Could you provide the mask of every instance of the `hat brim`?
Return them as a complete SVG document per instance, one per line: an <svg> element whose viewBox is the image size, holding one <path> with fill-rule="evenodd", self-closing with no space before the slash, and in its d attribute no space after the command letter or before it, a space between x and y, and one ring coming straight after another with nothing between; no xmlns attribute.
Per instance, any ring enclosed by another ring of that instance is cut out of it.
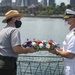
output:
<svg viewBox="0 0 75 75"><path fill-rule="evenodd" d="M7 23L7 21L8 19L16 16L16 17L20 17L21 18L25 16L25 14L17 14L13 16L11 16L9 17L4 19L2 22L3 23Z"/></svg>
<svg viewBox="0 0 75 75"><path fill-rule="evenodd" d="M64 18L65 19L71 18L75 18L75 15L65 15Z"/></svg>
<svg viewBox="0 0 75 75"><path fill-rule="evenodd" d="M65 17L64 15L64 19L66 19L70 17L71 16L66 15Z"/></svg>

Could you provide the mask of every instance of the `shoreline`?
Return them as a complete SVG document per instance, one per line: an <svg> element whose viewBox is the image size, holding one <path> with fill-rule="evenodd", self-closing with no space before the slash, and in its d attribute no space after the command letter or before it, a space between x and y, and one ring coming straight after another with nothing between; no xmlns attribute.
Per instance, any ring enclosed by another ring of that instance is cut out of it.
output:
<svg viewBox="0 0 75 75"><path fill-rule="evenodd" d="M63 15L36 15L30 14L32 15L25 15L25 17L34 17L45 18L63 18Z"/></svg>
<svg viewBox="0 0 75 75"><path fill-rule="evenodd" d="M25 17L33 17L46 18L63 18L63 15L39 15L29 14L25 14ZM0 13L0 16L4 16L4 14L2 13Z"/></svg>

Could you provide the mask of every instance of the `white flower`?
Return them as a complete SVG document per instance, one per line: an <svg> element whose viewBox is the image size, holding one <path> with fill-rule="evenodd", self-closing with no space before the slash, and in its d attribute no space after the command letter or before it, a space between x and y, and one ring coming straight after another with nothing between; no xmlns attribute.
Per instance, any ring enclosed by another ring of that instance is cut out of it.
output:
<svg viewBox="0 0 75 75"><path fill-rule="evenodd" d="M32 45L35 46L36 44L36 42L32 42Z"/></svg>
<svg viewBox="0 0 75 75"><path fill-rule="evenodd" d="M39 48L43 48L43 44L41 42L39 45Z"/></svg>
<svg viewBox="0 0 75 75"><path fill-rule="evenodd" d="M50 47L50 45L48 44L46 44L46 48L49 49Z"/></svg>

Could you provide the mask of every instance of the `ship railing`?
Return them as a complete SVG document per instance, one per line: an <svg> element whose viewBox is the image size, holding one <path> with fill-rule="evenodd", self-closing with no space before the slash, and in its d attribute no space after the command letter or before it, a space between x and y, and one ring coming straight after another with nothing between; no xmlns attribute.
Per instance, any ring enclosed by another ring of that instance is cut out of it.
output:
<svg viewBox="0 0 75 75"><path fill-rule="evenodd" d="M64 69L63 62L63 58L59 56L19 56L17 62L17 75L64 75Z"/></svg>

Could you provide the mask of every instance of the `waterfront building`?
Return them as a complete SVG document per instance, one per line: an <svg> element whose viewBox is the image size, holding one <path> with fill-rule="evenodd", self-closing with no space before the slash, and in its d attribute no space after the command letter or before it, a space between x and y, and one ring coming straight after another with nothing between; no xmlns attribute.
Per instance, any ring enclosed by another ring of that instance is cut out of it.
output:
<svg viewBox="0 0 75 75"><path fill-rule="evenodd" d="M1 6L11 6L12 4L12 0L2 0L1 2Z"/></svg>
<svg viewBox="0 0 75 75"><path fill-rule="evenodd" d="M31 6L32 4L37 5L38 5L38 0L16 0L16 6L20 6L18 7L25 6Z"/></svg>
<svg viewBox="0 0 75 75"><path fill-rule="evenodd" d="M41 3L43 6L47 6L47 0L42 0Z"/></svg>
<svg viewBox="0 0 75 75"><path fill-rule="evenodd" d="M31 6L33 4L34 5L38 5L38 0L27 0L28 2L28 6Z"/></svg>
<svg viewBox="0 0 75 75"><path fill-rule="evenodd" d="M16 2L12 2L12 7L15 7L16 6Z"/></svg>
<svg viewBox="0 0 75 75"><path fill-rule="evenodd" d="M50 5L56 2L54 1L56 0L49 0L48 4L49 2L49 6Z"/></svg>
<svg viewBox="0 0 75 75"><path fill-rule="evenodd" d="M70 0L70 4L73 5L75 5L75 0Z"/></svg>
<svg viewBox="0 0 75 75"><path fill-rule="evenodd" d="M16 0L16 4L15 2L16 6L20 7L21 5L21 0Z"/></svg>
<svg viewBox="0 0 75 75"><path fill-rule="evenodd" d="M56 2L54 1L56 0L42 0L41 3L43 6L48 6Z"/></svg>
<svg viewBox="0 0 75 75"><path fill-rule="evenodd" d="M21 0L21 7L24 7L25 5L25 0Z"/></svg>
<svg viewBox="0 0 75 75"><path fill-rule="evenodd" d="M28 0L24 0L24 5L27 6L28 6Z"/></svg>

